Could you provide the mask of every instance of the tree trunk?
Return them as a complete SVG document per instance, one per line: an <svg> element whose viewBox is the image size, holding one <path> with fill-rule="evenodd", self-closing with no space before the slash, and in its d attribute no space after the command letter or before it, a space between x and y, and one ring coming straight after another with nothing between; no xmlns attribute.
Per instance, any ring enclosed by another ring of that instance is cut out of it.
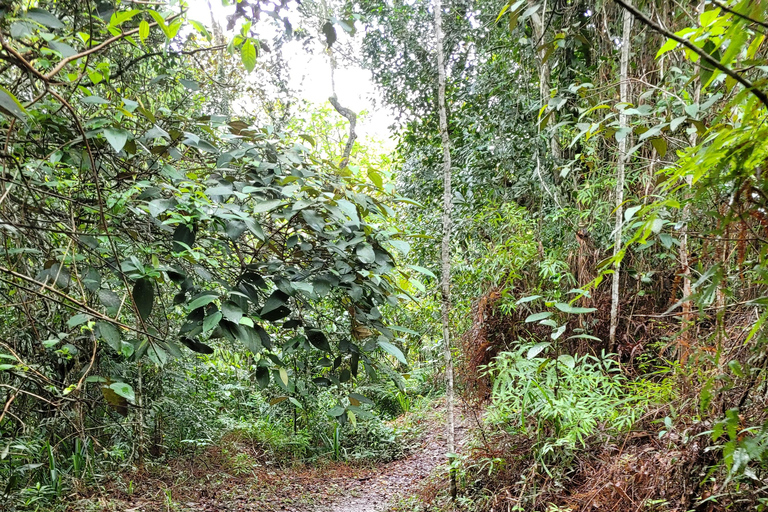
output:
<svg viewBox="0 0 768 512"><path fill-rule="evenodd" d="M539 77L539 89L541 105L542 109L547 104L550 98L550 68L549 63L546 58L547 50L543 47L546 30L546 21L547 1L545 0L541 5L540 11L535 12L531 17L531 22L533 30L533 38L532 43L534 51L536 55ZM556 160L560 158L561 154L560 147L555 132L552 130L550 138L550 150L552 158ZM528 5L530 9L537 4L534 0L528 0ZM559 176L555 173L555 181L558 182Z"/></svg>
<svg viewBox="0 0 768 512"><path fill-rule="evenodd" d="M442 296L442 325L444 348L446 387L447 425L447 435L449 459L449 465L455 451L454 392L453 366L451 350L450 325L450 313L451 303L450 286L451 276L450 245L452 222L451 159L445 97L446 83L445 62L443 44L442 19L442 5L441 0L435 0L434 6L436 46L438 77L438 98L439 122L442 142L443 158L443 178L444 182L443 203L443 231L441 252L442 268L441 282ZM449 470L450 492L452 499L456 498L456 478L454 470Z"/></svg>
<svg viewBox="0 0 768 512"><path fill-rule="evenodd" d="M625 133L623 138L619 142L619 152L617 166L616 201L613 255L616 259L622 249L623 208L624 196L626 155L629 138L629 134ZM633 17L629 11L624 10L620 71L620 103L628 103L629 99L628 69L631 26ZM612 282L609 339L611 350L616 350L616 334L619 317L619 298L620 272L621 262L617 258L614 264L614 272ZM627 116L622 112L619 119L620 129L628 128Z"/></svg>
<svg viewBox="0 0 768 512"><path fill-rule="evenodd" d="M690 216L690 203L686 200L683 209L683 222L680 239L680 260L683 276L683 284L682 323L680 336L678 340L678 355L680 363L685 364L690 354L692 341L690 329L692 325L692 302L687 298L692 294L691 281L691 274L689 257L687 229ZM701 92L701 81L699 76L694 93L694 104L699 104ZM692 132L689 137L689 145L694 148L697 144L697 132ZM704 10L704 1L697 4L696 13L701 14ZM692 187L692 176L688 175L686 179L688 187ZM698 68L700 74L701 67L699 63Z"/></svg>

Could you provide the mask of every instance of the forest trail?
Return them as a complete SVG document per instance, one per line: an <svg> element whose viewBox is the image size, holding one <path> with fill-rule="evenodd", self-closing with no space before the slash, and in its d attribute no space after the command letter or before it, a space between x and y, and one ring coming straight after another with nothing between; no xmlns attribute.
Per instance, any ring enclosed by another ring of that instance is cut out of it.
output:
<svg viewBox="0 0 768 512"><path fill-rule="evenodd" d="M352 482L341 496L329 504L318 504L313 510L317 512L325 511L338 512L386 512L397 499L414 495L422 482L425 482L446 459L446 430L444 421L438 421L433 411L419 445L408 457L382 465L372 470L371 475ZM456 408L456 434L457 446L461 447L465 438L466 422L463 414ZM440 407L440 412L444 411L444 407Z"/></svg>
<svg viewBox="0 0 768 512"><path fill-rule="evenodd" d="M157 467L140 475L127 475L108 485L100 492L83 492L67 510L73 511L178 512L241 512L250 511L273 512L387 512L401 499L413 496L431 485L429 477L436 475L435 485L444 480L438 473L445 462L446 450L445 401L439 398L421 410L396 420L416 424L420 433L412 442L408 456L391 462L367 465L339 462L305 465L283 469L259 462L246 471L239 472L225 459L245 459L242 454L249 454L251 449L246 443L231 440L210 448L196 457L170 461L167 466ZM463 445L469 425L469 412L456 408L456 438L459 449ZM134 492L126 493L120 484L131 480L135 486Z"/></svg>

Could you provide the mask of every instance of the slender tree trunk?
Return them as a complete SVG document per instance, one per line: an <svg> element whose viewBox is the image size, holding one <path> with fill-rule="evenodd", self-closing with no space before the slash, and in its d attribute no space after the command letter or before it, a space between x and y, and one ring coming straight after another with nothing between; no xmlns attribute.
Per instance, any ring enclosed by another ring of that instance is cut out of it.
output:
<svg viewBox="0 0 768 512"><path fill-rule="evenodd" d="M685 298L690 296L692 292L687 229L690 216L690 204L686 200L683 210L683 225L681 229L680 244L680 263L682 268L683 278L683 296L684 300L682 304L682 330L678 342L678 351L679 361L684 364L687 360L690 354L690 350L692 343L690 328L692 324L692 305L690 300ZM698 105L700 100L701 88L701 81L698 77L694 94L694 103ZM692 147L697 145L697 135L694 131L689 137L689 142ZM697 6L696 10L698 14L704 12L704 2L702 1ZM689 188L692 186L692 176L687 176L686 181ZM701 68L699 63L698 67L699 73Z"/></svg>
<svg viewBox="0 0 768 512"><path fill-rule="evenodd" d="M617 257L622 248L623 209L625 178L625 168L627 157L627 146L630 138L629 134L625 134L619 142L619 152L617 166L616 200L613 257ZM633 16L629 11L624 10L620 71L620 102L626 104L629 100L628 67L630 48L630 35ZM621 261L617 259L614 264L614 271L612 283L609 340L612 351L616 348L616 334L619 317L619 304L620 300L619 293ZM619 119L620 129L628 128L627 116L622 112Z"/></svg>
<svg viewBox="0 0 768 512"><path fill-rule="evenodd" d="M444 348L446 387L447 421L447 434L449 462L455 452L454 390L453 364L451 350L450 325L450 312L451 304L450 285L451 277L450 244L452 223L451 157L447 118L445 93L446 87L446 80L442 25L442 0L435 0L434 5L436 46L438 77L438 98L439 120L442 143L443 157L443 178L444 182L443 203L443 231L441 252L442 268L441 282L442 296L442 325ZM455 500L457 491L455 471L451 470L449 472L451 498Z"/></svg>
<svg viewBox="0 0 768 512"><path fill-rule="evenodd" d="M551 73L549 63L546 58L547 51L545 48L541 48L545 41L547 19L547 2L546 0L540 4L542 8L531 16L531 21L534 37L532 41L533 48L536 55L539 77L539 90L541 107L547 104L550 98L550 77ZM552 158L559 159L561 155L560 147L554 130L550 137L550 150ZM534 0L528 0L529 9L537 4ZM555 179L556 181L560 178L556 173Z"/></svg>

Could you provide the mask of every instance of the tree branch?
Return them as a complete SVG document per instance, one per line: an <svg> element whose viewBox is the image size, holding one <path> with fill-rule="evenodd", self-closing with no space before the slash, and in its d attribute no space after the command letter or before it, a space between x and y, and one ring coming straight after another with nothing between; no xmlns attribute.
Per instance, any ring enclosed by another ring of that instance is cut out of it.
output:
<svg viewBox="0 0 768 512"><path fill-rule="evenodd" d="M348 120L350 124L349 129L349 135L342 159L338 167L342 169L347 166L354 143L357 137L355 130L356 126L356 114L351 110L340 105L335 95L329 97L329 102L333 105L337 112Z"/></svg>
<svg viewBox="0 0 768 512"><path fill-rule="evenodd" d="M628 11L637 19L652 29L668 38L673 40L684 46L698 55L705 61L728 76L732 78L742 85L761 101L763 105L768 109L768 95L763 91L759 89L750 81L729 68L703 50L689 41L670 32L654 22L637 9L624 0L615 0L613 1Z"/></svg>

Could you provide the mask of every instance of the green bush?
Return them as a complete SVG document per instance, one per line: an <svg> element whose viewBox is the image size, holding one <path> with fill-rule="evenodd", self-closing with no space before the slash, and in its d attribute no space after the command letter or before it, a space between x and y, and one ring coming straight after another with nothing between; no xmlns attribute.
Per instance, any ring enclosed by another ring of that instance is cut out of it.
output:
<svg viewBox="0 0 768 512"><path fill-rule="evenodd" d="M493 379L492 403L488 410L488 422L502 426L510 432L538 436L537 452L542 459L559 447L569 450L585 446L588 438L597 435L609 435L628 430L640 417L648 400L641 395L632 393L626 377L621 372L617 362L605 355L600 359L591 355L578 356L562 355L556 359L527 356L532 346L523 345L516 352L507 352L499 355L489 369Z"/></svg>

